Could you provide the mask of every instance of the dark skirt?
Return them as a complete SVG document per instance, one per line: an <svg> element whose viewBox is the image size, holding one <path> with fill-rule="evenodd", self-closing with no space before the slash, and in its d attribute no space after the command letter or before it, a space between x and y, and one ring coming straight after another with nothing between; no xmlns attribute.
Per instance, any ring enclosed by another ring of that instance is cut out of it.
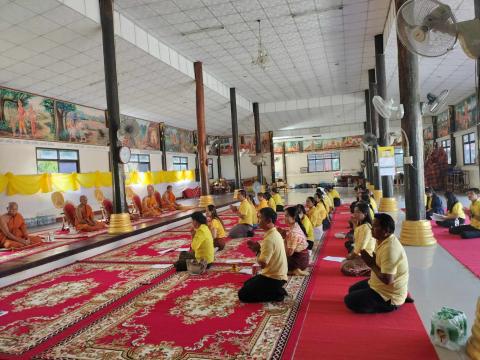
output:
<svg viewBox="0 0 480 360"><path fill-rule="evenodd" d="M335 198L333 199L334 205L334 207L339 207L341 204L341 199L339 198Z"/></svg>
<svg viewBox="0 0 480 360"><path fill-rule="evenodd" d="M294 252L291 256L287 256L288 268L289 271L292 271L296 269L304 270L308 267L309 261L309 255L308 250L304 250L300 252Z"/></svg>
<svg viewBox="0 0 480 360"><path fill-rule="evenodd" d="M218 238L214 239L214 247L217 247L219 250L220 251L224 249L226 242L225 243L225 238Z"/></svg>

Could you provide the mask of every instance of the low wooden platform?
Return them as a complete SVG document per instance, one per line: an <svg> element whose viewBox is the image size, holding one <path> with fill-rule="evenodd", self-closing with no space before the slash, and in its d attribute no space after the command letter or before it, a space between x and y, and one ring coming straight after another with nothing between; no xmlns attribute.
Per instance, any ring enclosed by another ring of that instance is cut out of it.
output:
<svg viewBox="0 0 480 360"><path fill-rule="evenodd" d="M124 239L141 234L172 223L187 219L194 211L203 210L198 208L199 209L190 210L169 216L154 218L151 221L134 226L134 231L124 234L116 235L102 234L97 236L42 252L16 259L0 264L0 278L12 275L27 270L83 252ZM223 195L214 195L214 200L217 207L227 206L236 202L233 198L233 194L227 194ZM182 205L193 206L198 203L198 199L181 200Z"/></svg>

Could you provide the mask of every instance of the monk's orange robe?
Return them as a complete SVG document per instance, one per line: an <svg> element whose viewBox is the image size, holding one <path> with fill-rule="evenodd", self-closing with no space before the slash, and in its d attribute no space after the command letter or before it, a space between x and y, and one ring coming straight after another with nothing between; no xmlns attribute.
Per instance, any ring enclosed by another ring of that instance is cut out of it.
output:
<svg viewBox="0 0 480 360"><path fill-rule="evenodd" d="M142 215L146 217L155 216L159 216L161 215L161 211L157 202L154 195L150 196L147 196L143 199L142 204Z"/></svg>
<svg viewBox="0 0 480 360"><path fill-rule="evenodd" d="M177 210L176 202L176 198L173 192L169 192L167 191L163 194L162 198L164 202L164 208L168 209L169 210Z"/></svg>
<svg viewBox="0 0 480 360"><path fill-rule="evenodd" d="M87 232L98 231L106 228L106 226L103 222L95 221L92 209L88 204L86 205L77 207L76 214L76 223L75 227L77 231ZM90 225L87 221L88 220L94 221L94 225Z"/></svg>
<svg viewBox="0 0 480 360"><path fill-rule="evenodd" d="M27 228L23 216L18 213L14 216L7 222L8 229L10 233L19 238L28 239L30 240L30 245L26 245L22 243L10 239L0 230L0 246L9 249L14 249L41 244L43 240L37 236L29 236L27 232Z"/></svg>

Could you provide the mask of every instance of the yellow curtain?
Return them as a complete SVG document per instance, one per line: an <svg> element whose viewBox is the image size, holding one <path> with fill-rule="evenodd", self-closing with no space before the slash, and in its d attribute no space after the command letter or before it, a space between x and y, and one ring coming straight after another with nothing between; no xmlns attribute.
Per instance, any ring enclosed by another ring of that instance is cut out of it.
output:
<svg viewBox="0 0 480 360"><path fill-rule="evenodd" d="M11 173L0 175L0 194L5 192L9 196L18 194L25 195L32 195L39 192L44 193L55 191L67 192L68 191L75 191L82 187L85 188L111 187L112 183L111 172L92 172L92 173L50 174L26 175L15 175ZM194 171L159 171L155 172L144 172L146 173L133 172L129 173L126 180L126 185L144 185L166 183L174 183L182 181L192 181L196 178Z"/></svg>

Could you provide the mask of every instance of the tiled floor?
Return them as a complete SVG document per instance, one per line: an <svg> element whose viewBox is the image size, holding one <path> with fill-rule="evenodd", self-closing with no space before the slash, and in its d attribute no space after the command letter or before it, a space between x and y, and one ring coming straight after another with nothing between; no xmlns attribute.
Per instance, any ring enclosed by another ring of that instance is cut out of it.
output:
<svg viewBox="0 0 480 360"><path fill-rule="evenodd" d="M440 246L436 245L431 247L407 247L406 250L409 261L410 273L409 289L415 301L416 306L427 332L430 330L430 319L434 311L438 310L443 306L451 307L465 312L468 320L469 334L475 317L476 302L480 295L480 280ZM306 196L313 194L313 190L302 190L289 191L287 197L287 204L304 203ZM467 354L453 352L436 346L440 360L451 360L468 359ZM338 189L346 202L350 202L355 196L352 189ZM397 199L399 208L405 207L404 197L401 191L396 191L395 195ZM401 224L404 219L404 213L400 211L397 218L397 236L400 234ZM464 195L458 195L459 200L468 207L469 201ZM469 246L467 241L464 246Z"/></svg>

